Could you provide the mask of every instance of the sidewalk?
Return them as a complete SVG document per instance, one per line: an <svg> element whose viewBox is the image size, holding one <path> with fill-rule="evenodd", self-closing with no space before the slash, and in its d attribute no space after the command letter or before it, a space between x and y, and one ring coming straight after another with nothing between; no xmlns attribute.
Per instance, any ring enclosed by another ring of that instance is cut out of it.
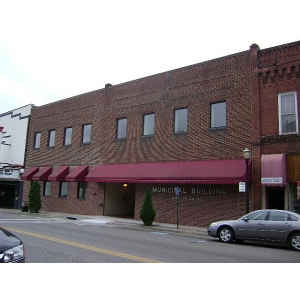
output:
<svg viewBox="0 0 300 300"><path fill-rule="evenodd" d="M160 223L154 222L152 226L144 226L142 221L133 219L121 218L117 217L84 215L54 212L50 212L42 211L38 213L34 213L24 212L18 209L0 209L0 212L4 212L10 214L21 216L29 216L35 218L67 218L67 219L80 221L81 220L95 222L111 224L124 227L125 228L133 228L139 230L153 231L170 232L175 232L194 235L199 235L207 238L207 227L182 226L180 224L178 230L176 224Z"/></svg>

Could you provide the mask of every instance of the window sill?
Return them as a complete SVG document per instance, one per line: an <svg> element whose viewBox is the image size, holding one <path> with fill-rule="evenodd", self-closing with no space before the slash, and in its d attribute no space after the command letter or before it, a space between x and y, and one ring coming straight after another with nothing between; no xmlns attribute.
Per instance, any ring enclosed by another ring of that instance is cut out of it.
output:
<svg viewBox="0 0 300 300"><path fill-rule="evenodd" d="M87 146L91 144L91 142L86 142L88 143L81 143L81 146Z"/></svg>
<svg viewBox="0 0 300 300"><path fill-rule="evenodd" d="M116 138L115 141L118 142L122 142L127 140L127 138Z"/></svg>
<svg viewBox="0 0 300 300"><path fill-rule="evenodd" d="M208 128L208 130L213 132L216 131L226 131L227 129L227 127L216 127L212 128Z"/></svg>
<svg viewBox="0 0 300 300"><path fill-rule="evenodd" d="M187 131L183 131L181 132L174 132L174 136L187 136L188 134L188 132Z"/></svg>
<svg viewBox="0 0 300 300"><path fill-rule="evenodd" d="M154 137L156 135L152 134L150 135L142 135L141 138L144 139L150 139Z"/></svg>

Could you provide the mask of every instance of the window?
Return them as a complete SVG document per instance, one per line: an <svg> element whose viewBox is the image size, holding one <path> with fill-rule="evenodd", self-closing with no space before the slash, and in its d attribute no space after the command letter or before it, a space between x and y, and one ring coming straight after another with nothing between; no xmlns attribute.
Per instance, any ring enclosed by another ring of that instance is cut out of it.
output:
<svg viewBox="0 0 300 300"><path fill-rule="evenodd" d="M284 212L276 211L270 211L270 213L268 219L270 221L287 221L288 219L288 214Z"/></svg>
<svg viewBox="0 0 300 300"><path fill-rule="evenodd" d="M82 144L87 144L91 143L92 131L92 125L90 124L85 124L84 126L83 124L82 133Z"/></svg>
<svg viewBox="0 0 300 300"><path fill-rule="evenodd" d="M143 135L146 136L150 135L154 135L155 125L155 114L153 113L149 114L144 115L144 122Z"/></svg>
<svg viewBox="0 0 300 300"><path fill-rule="evenodd" d="M297 133L298 131L298 122L297 105L297 101L296 92L291 92L287 93L283 93L278 95L279 118L279 134L288 134Z"/></svg>
<svg viewBox="0 0 300 300"><path fill-rule="evenodd" d="M44 188L43 195L46 196L51 196L51 182L47 182L49 181L45 182L44 183Z"/></svg>
<svg viewBox="0 0 300 300"><path fill-rule="evenodd" d="M267 215L267 212L265 211L255 211L250 213L241 219L247 218L249 220L265 220Z"/></svg>
<svg viewBox="0 0 300 300"><path fill-rule="evenodd" d="M60 182L59 196L62 197L67 197L68 193L68 182Z"/></svg>
<svg viewBox="0 0 300 300"><path fill-rule="evenodd" d="M183 133L187 132L187 116L188 112L187 108L183 108L181 109L176 109L175 112L175 133Z"/></svg>
<svg viewBox="0 0 300 300"><path fill-rule="evenodd" d="M225 102L212 103L211 106L211 122L210 127L213 128L222 128L226 127L226 102L224 101Z"/></svg>
<svg viewBox="0 0 300 300"><path fill-rule="evenodd" d="M288 221L299 221L299 220L296 216L289 213L288 216Z"/></svg>
<svg viewBox="0 0 300 300"><path fill-rule="evenodd" d="M85 182L78 182L77 198L80 200L85 200L86 191L87 187L87 183Z"/></svg>
<svg viewBox="0 0 300 300"><path fill-rule="evenodd" d="M39 149L40 147L41 134L42 133L38 132L36 134L35 132L34 139L34 147L35 149Z"/></svg>
<svg viewBox="0 0 300 300"><path fill-rule="evenodd" d="M126 138L127 126L127 118L121 118L123 119L118 119L117 122L117 137L118 139L122 139Z"/></svg>
<svg viewBox="0 0 300 300"><path fill-rule="evenodd" d="M64 143L65 146L71 145L72 141L72 129L70 126L69 128L65 128Z"/></svg>
<svg viewBox="0 0 300 300"><path fill-rule="evenodd" d="M54 147L55 145L55 136L56 132L55 130L51 130L49 131L48 140L48 147Z"/></svg>

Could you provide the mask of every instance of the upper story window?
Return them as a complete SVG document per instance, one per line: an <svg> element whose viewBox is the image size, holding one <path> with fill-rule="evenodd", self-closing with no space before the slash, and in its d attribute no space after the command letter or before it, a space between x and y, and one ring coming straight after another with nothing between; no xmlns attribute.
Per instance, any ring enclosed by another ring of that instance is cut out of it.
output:
<svg viewBox="0 0 300 300"><path fill-rule="evenodd" d="M82 130L82 144L87 144L91 143L92 133L92 125L90 124L84 124Z"/></svg>
<svg viewBox="0 0 300 300"><path fill-rule="evenodd" d="M65 127L64 141L64 145L67 146L72 144L72 128L70 127L66 128Z"/></svg>
<svg viewBox="0 0 300 300"><path fill-rule="evenodd" d="M143 135L146 136L150 135L154 135L155 127L155 114L153 113L149 114L144 115L144 122Z"/></svg>
<svg viewBox="0 0 300 300"><path fill-rule="evenodd" d="M34 136L34 147L35 149L39 149L40 148L41 134L40 132L36 132Z"/></svg>
<svg viewBox="0 0 300 300"><path fill-rule="evenodd" d="M117 122L117 137L118 139L122 139L126 138L127 130L127 118L121 118L123 119L118 119Z"/></svg>
<svg viewBox="0 0 300 300"><path fill-rule="evenodd" d="M51 130L49 131L48 142L48 146L50 147L54 147L55 145L55 138L56 132L55 130Z"/></svg>
<svg viewBox="0 0 300 300"><path fill-rule="evenodd" d="M210 118L211 122L210 127L213 128L222 128L226 127L226 103L224 100L223 102L213 103L211 104L210 108Z"/></svg>
<svg viewBox="0 0 300 300"><path fill-rule="evenodd" d="M180 109L176 109L175 112L175 129L174 127L175 133L183 133L187 132L188 110L187 108L182 108Z"/></svg>
<svg viewBox="0 0 300 300"><path fill-rule="evenodd" d="M287 93L282 93L278 95L278 99L279 119L279 134L290 134L297 133L298 131L298 123L297 102L297 97L296 92L289 92Z"/></svg>

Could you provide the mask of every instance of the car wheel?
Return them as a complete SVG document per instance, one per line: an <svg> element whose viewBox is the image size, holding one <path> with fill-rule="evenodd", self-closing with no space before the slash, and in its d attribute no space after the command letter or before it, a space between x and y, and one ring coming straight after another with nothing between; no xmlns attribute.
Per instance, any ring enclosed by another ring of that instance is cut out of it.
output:
<svg viewBox="0 0 300 300"><path fill-rule="evenodd" d="M295 250L300 251L300 232L292 234L289 240L289 244L291 248Z"/></svg>
<svg viewBox="0 0 300 300"><path fill-rule="evenodd" d="M218 236L220 241L225 243L229 243L233 241L234 237L234 235L233 230L229 227L224 227L220 229Z"/></svg>

